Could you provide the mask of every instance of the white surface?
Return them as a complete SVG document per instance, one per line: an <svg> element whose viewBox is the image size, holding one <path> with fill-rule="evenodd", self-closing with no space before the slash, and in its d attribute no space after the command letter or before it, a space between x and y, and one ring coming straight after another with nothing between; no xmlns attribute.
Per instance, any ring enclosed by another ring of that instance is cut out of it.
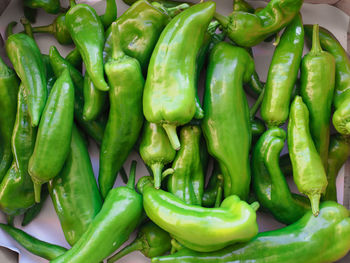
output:
<svg viewBox="0 0 350 263"><path fill-rule="evenodd" d="M331 31L341 42L345 48L347 39L346 33L349 22L349 17L334 7L326 5L314 5L304 4L301 12L305 23L318 23ZM27 232L40 239L69 248L68 244L65 240L56 214L49 197L39 216L30 224L22 229ZM272 43L263 43L254 48L255 61L257 70L262 80L266 79L267 72L273 53ZM20 263L41 263L48 262L41 258L34 256L23 249L14 241L0 230L0 246L5 246L20 253ZM4 36L5 27L9 22L14 20L18 21L23 14L20 5L21 0L12 0L11 4L0 18L0 32ZM36 35L36 39L40 47L42 52L47 54L50 46L55 45L64 57L74 46L60 46L53 37L45 35ZM282 227L284 226L273 219L270 215L259 213L258 218L259 227L260 231L270 230ZM133 152L129 157L124 167L128 170L132 159L138 160L137 177L146 175L147 171L137 153ZM151 262L138 252L135 252L123 258L118 262L131 262L136 263ZM229 14L232 9L232 0L216 0L217 4L217 11L223 14ZM91 142L89 150L96 177L98 173L98 148ZM42 25L50 23L55 16L46 14L42 11L39 11L38 21L35 25ZM76 1L90 3L97 11L101 15L104 11L105 1L100 2L96 0ZM338 177L337 184L339 190L338 199L342 204L342 188L344 172L342 168ZM121 0L117 0L119 17L125 11L127 7ZM264 6L266 3L259 1L248 1L255 6ZM21 219L19 216L15 221L15 226L19 227ZM15 28L15 32L21 31L23 26L19 25ZM0 213L0 222L6 222L5 217ZM122 183L119 177L115 185L121 185ZM66 7L68 4L68 0L62 2ZM291 189L296 190L295 185Z"/></svg>

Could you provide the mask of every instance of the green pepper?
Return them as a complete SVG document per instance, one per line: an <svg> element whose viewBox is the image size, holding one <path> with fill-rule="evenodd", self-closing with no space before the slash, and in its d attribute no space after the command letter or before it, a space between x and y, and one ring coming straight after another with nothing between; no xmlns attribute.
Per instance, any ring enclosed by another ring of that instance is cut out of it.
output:
<svg viewBox="0 0 350 263"><path fill-rule="evenodd" d="M216 4L209 1L192 6L175 17L166 27L163 31L152 54L149 66L143 97L143 111L147 121L157 123L162 125L166 132L174 149L179 150L180 144L176 131L176 127L187 123L194 117L196 110L196 102L195 98L196 90L195 76L196 64L196 57L203 40L204 34L214 14Z"/></svg>
<svg viewBox="0 0 350 263"><path fill-rule="evenodd" d="M184 1L178 2L179 1L165 0L157 0L155 1L151 0L152 4L156 2L160 3L162 5L166 8L171 8L176 6L180 4L179 3L183 2ZM123 0L124 3L130 6L131 5L135 4L133 3L140 1L138 0ZM192 3L187 3L190 4Z"/></svg>
<svg viewBox="0 0 350 263"><path fill-rule="evenodd" d="M291 193L284 176L279 166L279 159L280 153L283 148L286 137L286 132L278 127L271 128L262 135L254 148L251 161L252 171L252 185L257 199L263 208L268 209L277 220L285 224L290 224L300 219L310 208L310 204L306 197Z"/></svg>
<svg viewBox="0 0 350 263"><path fill-rule="evenodd" d="M313 29L312 49L308 54L303 57L301 68L301 86L300 93L303 100L308 108L310 116L310 132L316 148L321 158L325 170L327 170L328 153L330 134L330 130L331 108L333 97L335 81L335 58L329 53L321 49L319 38L319 26L316 24Z"/></svg>
<svg viewBox="0 0 350 263"><path fill-rule="evenodd" d="M202 206L207 207L219 207L221 203L222 199L224 183L224 180L220 170L218 164L215 160L213 170L206 189L204 191L202 199Z"/></svg>
<svg viewBox="0 0 350 263"><path fill-rule="evenodd" d="M70 53L69 52L65 58L67 62L68 62L78 70L81 72L82 66L82 58L78 50L79 49L73 49Z"/></svg>
<svg viewBox="0 0 350 263"><path fill-rule="evenodd" d="M106 0L106 5L105 12L104 14L100 16L101 21L105 29L109 27L117 18L117 9L116 0Z"/></svg>
<svg viewBox="0 0 350 263"><path fill-rule="evenodd" d="M34 40L30 36L20 33L18 34L14 34L9 36L6 43L6 50L9 58L14 66L14 68L26 90L28 95L29 111L31 118L32 126L38 126L46 102L47 96L46 79L45 68L40 50Z"/></svg>
<svg viewBox="0 0 350 263"><path fill-rule="evenodd" d="M307 195L310 200L313 214L317 216L319 212L319 202L321 194L325 192L327 185L327 177L320 156L317 151L311 136L309 126L309 113L307 107L300 96L296 96L291 106L288 127L288 147L293 168L293 179L299 191L303 194Z"/></svg>
<svg viewBox="0 0 350 263"><path fill-rule="evenodd" d="M105 40L103 24L93 8L86 4L78 4L72 6L66 14L66 24L73 41L80 53L84 62L86 69L94 84L97 88L103 91L107 91L109 88L104 78L103 59L102 53Z"/></svg>
<svg viewBox="0 0 350 263"><path fill-rule="evenodd" d="M240 46L247 47L255 46L268 37L276 33L289 24L298 13L303 3L303 0L271 0L266 7L253 14L247 12L235 11L227 17L217 13L216 12L215 17L221 24L224 31L226 31L229 38Z"/></svg>
<svg viewBox="0 0 350 263"><path fill-rule="evenodd" d="M88 228L78 241L71 249L61 256L50 262L54 263L62 263L73 262L78 263L95 262L99 262L106 258L123 244L138 225L142 216L142 196L135 191L134 186L135 182L136 162L134 161L131 166L128 184L127 185L112 189L108 194L103 204L102 208L91 223Z"/></svg>
<svg viewBox="0 0 350 263"><path fill-rule="evenodd" d="M144 255L149 258L160 256L170 250L171 246L171 238L169 234L165 231L160 228L151 221L150 221L141 226L136 239L129 245L124 248L107 260L107 263L112 263L117 261L121 258L130 253L138 250Z"/></svg>
<svg viewBox="0 0 350 263"><path fill-rule="evenodd" d="M41 198L41 199L40 203L36 203L25 211L22 221L21 226L26 226L32 222L40 213L43 206L49 194L48 191L46 183L42 189Z"/></svg>
<svg viewBox="0 0 350 263"><path fill-rule="evenodd" d="M14 71L6 65L2 59L0 58L0 120L0 145L1 143L0 152L0 183L11 165L12 159L11 144L11 140L12 132L16 117L17 96L19 84L18 78Z"/></svg>
<svg viewBox="0 0 350 263"><path fill-rule="evenodd" d="M168 138L163 128L159 124L152 123L145 121L143 129L139 148L139 152L143 161L144 161L147 166L151 168L153 175L155 184L155 188L160 188L161 184L162 177L162 173L164 166L170 163L175 159L176 151L172 147Z"/></svg>
<svg viewBox="0 0 350 263"><path fill-rule="evenodd" d="M233 46L225 42L221 42L214 47L210 55L207 72L206 87L204 95L204 104L205 116L202 122L202 130L207 143L209 153L218 161L225 182L224 187L225 198L234 194L245 200L248 197L250 180L249 152L251 143L251 130L249 109L248 102L242 87L243 83L248 81L254 70L254 61L245 49Z"/></svg>
<svg viewBox="0 0 350 263"><path fill-rule="evenodd" d="M251 5L243 0L233 0L233 11L239 11L243 12L254 13L255 10L254 9Z"/></svg>
<svg viewBox="0 0 350 263"><path fill-rule="evenodd" d="M66 69L57 80L48 98L39 126L33 154L32 155L29 162L28 170L34 184L35 196L35 201L40 202L41 185L55 177L61 170L68 155L72 132L74 109L74 87L68 70Z"/></svg>
<svg viewBox="0 0 350 263"><path fill-rule="evenodd" d="M61 10L60 1L61 0L23 0L23 3L25 7L34 8L32 9L40 8L44 9L47 13L56 14Z"/></svg>
<svg viewBox="0 0 350 263"><path fill-rule="evenodd" d="M61 224L62 229L66 239L70 245L74 245L84 233L96 215L100 210L102 206L102 199L97 186L92 167L87 147L77 128L73 126L70 148L70 152L66 160L63 168L59 174L49 182L49 191L55 209Z"/></svg>
<svg viewBox="0 0 350 263"><path fill-rule="evenodd" d="M100 154L99 178L98 179L101 192L103 199L107 196L108 192L113 186L118 172L127 158L138 138L143 124L142 103L142 97L144 82L140 65L137 60L126 55L122 50L119 31L117 23L112 23L113 39L113 56L105 65L105 69L110 86L109 99L110 97L110 108L109 115L102 142Z"/></svg>
<svg viewBox="0 0 350 263"><path fill-rule="evenodd" d="M137 185L138 190L142 193L144 209L147 215L153 222L166 231L181 244L191 249L198 251L214 251L225 247L230 244L247 241L251 239L258 233L258 229L255 210L260 206L256 203L250 205L245 202L240 200L238 196L232 195L224 200L219 208L205 208L195 205L189 205L177 197L172 194L159 189L155 189L153 186L152 178L148 176L141 178Z"/></svg>
<svg viewBox="0 0 350 263"><path fill-rule="evenodd" d="M252 140L252 144L255 144L261 135L266 131L266 127L264 122L260 119L259 118L255 118L251 120L251 124Z"/></svg>
<svg viewBox="0 0 350 263"><path fill-rule="evenodd" d="M350 249L350 224L349 211L341 205L334 202L329 201L321 204L320 209L320 213L318 217L314 217L311 211L307 212L300 220L286 227L276 230L259 233L254 239L247 243L233 245L218 251L207 253L201 253L185 248L172 255L165 256L152 259L152 263L158 263L162 262L173 263L222 263L226 262L235 263L267 263L292 263L299 262L318 263L335 262L345 256Z"/></svg>
<svg viewBox="0 0 350 263"><path fill-rule="evenodd" d="M167 187L168 191L183 200L186 204L195 205L201 205L204 188L204 175L203 166L200 154L200 142L202 133L200 127L195 125L189 125L181 128L180 133L180 142L182 146L180 150L177 152L176 157L172 165L172 172L168 179Z"/></svg>

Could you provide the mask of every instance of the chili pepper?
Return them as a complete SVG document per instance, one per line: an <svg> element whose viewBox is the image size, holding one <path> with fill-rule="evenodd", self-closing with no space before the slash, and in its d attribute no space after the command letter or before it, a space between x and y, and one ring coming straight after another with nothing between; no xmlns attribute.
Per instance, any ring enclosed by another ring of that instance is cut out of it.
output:
<svg viewBox="0 0 350 263"><path fill-rule="evenodd" d="M106 7L105 12L104 14L100 16L101 21L104 27L104 28L108 28L117 18L117 9L116 0L106 0Z"/></svg>
<svg viewBox="0 0 350 263"><path fill-rule="evenodd" d="M219 207L221 203L222 199L224 182L223 177L220 171L218 163L214 161L214 167L210 178L207 187L204 191L202 199L202 206L207 207Z"/></svg>
<svg viewBox="0 0 350 263"><path fill-rule="evenodd" d="M10 168L12 160L11 143L11 138L12 132L16 117L16 113L17 97L19 82L18 78L13 70L7 66L1 58L0 59L0 121L0 145L1 143L0 152L0 182L1 182L7 171Z"/></svg>
<svg viewBox="0 0 350 263"><path fill-rule="evenodd" d="M245 263L252 262L261 263L265 262L274 263L286 262L284 263L305 262L321 263L330 262L334 262L343 257L347 254L350 248L350 224L349 211L341 205L334 202L328 201L321 204L320 209L320 213L318 217L314 217L311 211L307 212L300 220L288 226L281 229L259 233L254 239L247 243L233 245L218 251L207 253L201 253L185 248L175 254L161 257L153 258L152 263L166 262L179 263L211 263L238 262Z"/></svg>
<svg viewBox="0 0 350 263"><path fill-rule="evenodd" d="M22 222L21 224L22 226L26 226L34 220L39 214L46 200L48 195L49 195L46 184L42 188L41 199L40 203L35 203L34 205L27 209L23 216Z"/></svg>
<svg viewBox="0 0 350 263"><path fill-rule="evenodd" d="M342 134L346 135L350 134L350 93L350 61L348 57L347 53L342 46L338 41L330 32L323 28L320 28L319 35L320 40L322 48L330 53L334 56L336 65L335 78L335 90L334 94L333 103L335 110L333 116L333 124L337 131ZM304 27L306 35L309 39L312 38L312 25L305 25Z"/></svg>
<svg viewBox="0 0 350 263"><path fill-rule="evenodd" d="M296 96L291 106L288 128L288 147L293 169L293 175L294 181L299 191L303 194L307 195L310 200L313 214L317 217L319 210L319 202L321 194L325 192L327 185L327 178L320 156L317 151L311 137L309 126L309 115L307 107L300 96Z"/></svg>
<svg viewBox="0 0 350 263"><path fill-rule="evenodd" d="M100 156L99 178L98 179L101 193L104 198L107 196L108 192L113 186L118 172L127 158L137 140L141 130L143 122L142 105L142 96L144 81L141 68L139 62L135 59L128 56L122 51L119 29L117 23L112 23L113 39L113 56L105 65L105 69L109 83L111 88L109 93L110 103L110 111L102 142Z"/></svg>
<svg viewBox="0 0 350 263"><path fill-rule="evenodd" d="M74 43L82 56L86 69L94 84L97 88L103 91L107 91L109 88L104 78L103 61L102 53L105 40L103 25L95 10L87 4L78 4L72 6L66 14L66 25ZM80 25L84 24L84 26Z"/></svg>
<svg viewBox="0 0 350 263"><path fill-rule="evenodd" d="M67 61L68 62L73 66L79 71L81 72L82 64L82 59L80 54L78 50L79 49L73 49L65 58Z"/></svg>
<svg viewBox="0 0 350 263"><path fill-rule="evenodd" d="M29 162L28 170L34 184L35 198L35 202L40 202L41 185L55 177L60 172L69 153L69 149L71 138L73 122L74 106L74 87L68 70L67 68L57 80L48 98L38 130L34 150Z"/></svg>
<svg viewBox="0 0 350 263"><path fill-rule="evenodd" d="M203 166L200 154L200 142L202 133L200 127L195 125L181 127L180 134L180 142L182 146L180 150L177 152L176 157L172 165L172 172L168 180L168 191L183 200L186 204L195 205L201 205L204 188L204 175Z"/></svg>
<svg viewBox="0 0 350 263"><path fill-rule="evenodd" d="M149 66L143 97L143 111L146 119L150 122L161 124L166 131L172 145L177 151L180 147L180 143L176 131L176 127L187 123L194 117L196 110L195 95L196 93L195 84L196 57L203 39L204 34L215 11L215 2L205 2L193 6L184 11L171 20L162 33L152 54ZM187 45L190 40L191 45ZM195 26L196 30L192 30ZM162 51L167 50L167 52Z"/></svg>
<svg viewBox="0 0 350 263"><path fill-rule="evenodd" d="M229 38L240 46L247 47L255 46L268 37L279 31L291 22L298 13L304 0L271 0L266 7L252 15L248 12L234 11L230 16L226 17L216 12L215 17L221 24L224 31L226 31Z"/></svg>
<svg viewBox="0 0 350 263"><path fill-rule="evenodd" d="M4 224L0 223L0 228L4 231L20 244L20 245L33 254L48 260L52 260L61 255L65 253L67 250L66 248L56 245L51 244L38 239L28 234L20 229Z"/></svg>
<svg viewBox="0 0 350 263"><path fill-rule="evenodd" d="M140 179L137 185L138 190L142 193L144 209L147 215L153 222L166 231L174 238L183 245L197 251L214 251L234 243L247 241L254 237L258 231L258 227L256 221L256 215L255 210L259 207L258 203L254 203L250 205L245 202L240 200L237 196L231 196L225 199L219 208L205 208L195 205L189 205L177 197L172 194L153 187L152 179L148 176Z"/></svg>
<svg viewBox="0 0 350 263"><path fill-rule="evenodd" d="M63 168L59 174L49 182L49 191L55 209L60 221L62 229L66 239L70 245L74 245L86 230L96 215L100 210L102 206L102 199L97 186L92 167L88 151L84 141L77 128L73 126L70 148L70 152L66 160Z"/></svg>
<svg viewBox="0 0 350 263"><path fill-rule="evenodd" d="M250 179L249 152L251 143L251 129L249 109L247 100L243 90L242 83L248 81L254 69L254 63L248 52L242 48L233 46L227 43L223 42L216 45L213 49L210 55L207 73L206 87L204 95L204 104L205 116L202 122L202 130L207 143L209 153L218 161L225 181L224 188L225 197L234 194L245 200L248 196Z"/></svg>
<svg viewBox="0 0 350 263"><path fill-rule="evenodd" d="M252 140L252 144L255 144L261 135L266 131L266 127L264 123L261 119L257 118L253 118L255 119L251 120L251 124Z"/></svg>
<svg viewBox="0 0 350 263"><path fill-rule="evenodd" d="M142 196L135 191L134 186L135 182L136 162L133 161L130 172L128 184L111 190L104 202L102 208L91 223L88 228L75 245L71 249L61 256L53 260L52 263L56 263L60 262L64 263L69 262L81 263L92 262L99 262L106 258L123 244L138 225L142 216Z"/></svg>
<svg viewBox="0 0 350 263"><path fill-rule="evenodd" d="M164 166L170 163L175 159L176 151L172 147L168 138L163 128L159 124L151 123L146 121L145 120L140 143L139 150L141 157L145 164L151 168L153 175L155 184L155 188L160 188L162 177L162 173Z"/></svg>
<svg viewBox="0 0 350 263"><path fill-rule="evenodd" d="M25 7L27 7L35 9L40 8L44 9L47 13L56 14L61 10L60 1L61 0L23 0L23 3Z"/></svg>
<svg viewBox="0 0 350 263"><path fill-rule="evenodd" d="M319 28L317 24L313 27L313 38L311 51L303 58L301 68L301 91L300 93L303 100L308 108L310 116L310 132L316 148L321 158L325 170L327 170L328 153L330 134L330 130L331 108L334 90L335 80L335 59L331 54L322 50L319 39Z"/></svg>
<svg viewBox="0 0 350 263"><path fill-rule="evenodd" d="M265 87L265 95L261 107L261 115L268 127L279 126L283 124L288 119L290 102L293 88L297 77L301 60L304 44L304 33L301 15L297 15L288 26L281 37L278 45L275 50L270 66L266 84Z"/></svg>
<svg viewBox="0 0 350 263"><path fill-rule="evenodd" d="M151 221L150 221L145 224L141 226L136 239L129 245L124 248L120 251L107 260L107 263L115 262L126 255L134 251L138 250L144 255L149 258L155 257L156 256L160 256L170 250L171 246L171 238L169 234L165 231L160 228Z"/></svg>
<svg viewBox="0 0 350 263"><path fill-rule="evenodd" d="M233 0L233 11L238 11L250 13L254 13L255 10L254 9L251 5L243 0Z"/></svg>
<svg viewBox="0 0 350 263"><path fill-rule="evenodd" d="M47 93L49 94L51 91L57 79L55 75L52 67L50 62L50 58L49 55L43 54L42 55L42 56L46 71L47 87Z"/></svg>

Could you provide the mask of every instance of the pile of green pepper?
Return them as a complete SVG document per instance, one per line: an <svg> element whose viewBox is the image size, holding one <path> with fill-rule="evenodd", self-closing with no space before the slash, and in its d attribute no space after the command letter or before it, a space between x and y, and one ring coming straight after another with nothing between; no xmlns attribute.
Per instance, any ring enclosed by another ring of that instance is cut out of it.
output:
<svg viewBox="0 0 350 263"><path fill-rule="evenodd" d="M59 0L24 0L23 32L13 33L14 22L8 24L6 50L13 69L0 58L0 210L7 215L7 224L0 223L0 228L30 252L53 262L85 263L114 262L137 249L154 262L335 262L350 251L350 212L337 202L336 176L350 154L350 61L345 50L331 33L317 25L304 25L300 11L303 0L271 0L266 7L256 10L243 0L233 0L232 13L226 17L216 12L216 3L210 0L192 3L163 0L123 0L130 8L118 18L116 0L106 0L106 13L99 16L91 6L70 0L69 9L61 8ZM67 249L35 238L14 226L14 216L24 215L22 225L28 225L39 212L47 194L51 198L65 237L71 248ZM275 48L266 83L261 83L257 74L251 47L276 36ZM46 55L42 53L34 38L37 33L52 34L61 45L74 44L75 48L64 59L54 45ZM268 213L287 227L272 231L258 233L257 210ZM150 173L135 182L137 161L131 162L129 177L123 166L133 149L137 151ZM34 27L29 23L36 19L37 7L58 15L50 25ZM91 139L100 147L98 180L95 179L88 150ZM114 254L138 227L138 235L133 243ZM291 174L300 193L292 193L285 177ZM203 101L199 94L201 73L206 75ZM302 58L305 35L311 50ZM118 172L126 185L114 187ZM246 98L251 95L257 99L250 109ZM289 154L279 156L286 142ZM280 128L288 120L288 130ZM261 119L256 115L261 107ZM332 122L336 131L332 134Z"/></svg>

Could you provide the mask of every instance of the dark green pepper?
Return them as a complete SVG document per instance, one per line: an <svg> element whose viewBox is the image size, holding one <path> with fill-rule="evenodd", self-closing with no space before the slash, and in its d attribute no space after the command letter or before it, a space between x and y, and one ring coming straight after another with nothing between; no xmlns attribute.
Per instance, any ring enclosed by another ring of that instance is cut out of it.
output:
<svg viewBox="0 0 350 263"><path fill-rule="evenodd" d="M21 226L26 226L32 222L40 213L43 206L49 194L48 191L46 183L42 189L41 198L41 199L40 203L35 203L34 205L27 209L23 216Z"/></svg>
<svg viewBox="0 0 350 263"><path fill-rule="evenodd" d="M65 58L67 62L68 62L78 70L81 72L82 66L82 58L78 50L79 49L74 49L70 52L69 52Z"/></svg>
<svg viewBox="0 0 350 263"><path fill-rule="evenodd" d="M214 160L214 165L212 173L207 186L205 190L204 191L202 199L202 206L207 207L219 207L221 203L223 194L224 180L222 175L220 171L218 163Z"/></svg>
<svg viewBox="0 0 350 263"><path fill-rule="evenodd" d="M44 9L47 13L56 14L61 10L60 1L61 0L23 0L23 3L25 7L34 8L32 9L40 8Z"/></svg>

